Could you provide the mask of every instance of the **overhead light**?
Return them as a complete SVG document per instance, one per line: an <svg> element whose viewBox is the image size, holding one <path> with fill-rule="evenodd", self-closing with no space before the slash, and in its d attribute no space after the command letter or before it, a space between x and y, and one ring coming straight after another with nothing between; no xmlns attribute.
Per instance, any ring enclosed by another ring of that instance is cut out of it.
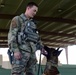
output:
<svg viewBox="0 0 76 75"><path fill-rule="evenodd" d="M6 6L3 4L1 4L0 7L2 7L2 8Z"/></svg>
<svg viewBox="0 0 76 75"><path fill-rule="evenodd" d="M62 12L62 9L58 9L58 12Z"/></svg>

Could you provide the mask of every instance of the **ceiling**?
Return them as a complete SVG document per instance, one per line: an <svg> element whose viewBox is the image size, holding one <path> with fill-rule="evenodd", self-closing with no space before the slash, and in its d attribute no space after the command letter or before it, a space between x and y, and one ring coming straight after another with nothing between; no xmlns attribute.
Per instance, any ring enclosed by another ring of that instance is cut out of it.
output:
<svg viewBox="0 0 76 75"><path fill-rule="evenodd" d="M12 18L16 15L21 15L19 14L24 13L26 5L28 2L32 1L36 2L39 6L39 10L37 14L34 19L37 21L37 27L39 31L41 38L42 42L46 45L54 47L67 47L68 45L72 45L76 44L76 0L0 0L0 47L8 47L7 42L7 37L10 24Z"/></svg>

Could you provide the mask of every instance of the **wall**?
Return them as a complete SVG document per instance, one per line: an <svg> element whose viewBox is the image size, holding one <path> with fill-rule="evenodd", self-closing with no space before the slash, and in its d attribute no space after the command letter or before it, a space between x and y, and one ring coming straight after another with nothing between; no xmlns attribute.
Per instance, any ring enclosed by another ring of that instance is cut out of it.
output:
<svg viewBox="0 0 76 75"><path fill-rule="evenodd" d="M64 66L59 66L59 68L58 68L61 74L62 75L76 75L76 65L62 65ZM10 71L11 73L10 69L4 69L0 67L0 75L10 75ZM42 66L42 70L44 70L44 67L46 66ZM36 75L39 73L37 72L36 72ZM39 74L41 75L41 73ZM37 66L37 68L38 68L38 67Z"/></svg>
<svg viewBox="0 0 76 75"><path fill-rule="evenodd" d="M59 67L59 72L60 70L61 75L76 75L76 65L64 65Z"/></svg>

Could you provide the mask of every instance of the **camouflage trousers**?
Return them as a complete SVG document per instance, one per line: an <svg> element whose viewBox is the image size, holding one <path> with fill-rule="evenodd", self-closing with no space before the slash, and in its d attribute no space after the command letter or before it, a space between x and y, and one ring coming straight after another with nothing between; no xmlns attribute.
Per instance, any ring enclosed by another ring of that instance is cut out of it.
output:
<svg viewBox="0 0 76 75"><path fill-rule="evenodd" d="M31 52L21 51L22 57L23 58L19 60L15 59L14 58L12 65L11 75L37 75L35 74L36 72L36 61L37 63L35 52L33 53Z"/></svg>

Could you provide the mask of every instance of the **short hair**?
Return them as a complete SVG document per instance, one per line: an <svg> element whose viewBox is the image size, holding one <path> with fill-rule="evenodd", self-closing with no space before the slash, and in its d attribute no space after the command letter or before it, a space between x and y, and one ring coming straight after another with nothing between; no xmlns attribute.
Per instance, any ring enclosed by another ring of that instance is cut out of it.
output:
<svg viewBox="0 0 76 75"><path fill-rule="evenodd" d="M26 7L27 9L28 5L30 7L34 6L38 7L38 5L34 2L29 2Z"/></svg>

